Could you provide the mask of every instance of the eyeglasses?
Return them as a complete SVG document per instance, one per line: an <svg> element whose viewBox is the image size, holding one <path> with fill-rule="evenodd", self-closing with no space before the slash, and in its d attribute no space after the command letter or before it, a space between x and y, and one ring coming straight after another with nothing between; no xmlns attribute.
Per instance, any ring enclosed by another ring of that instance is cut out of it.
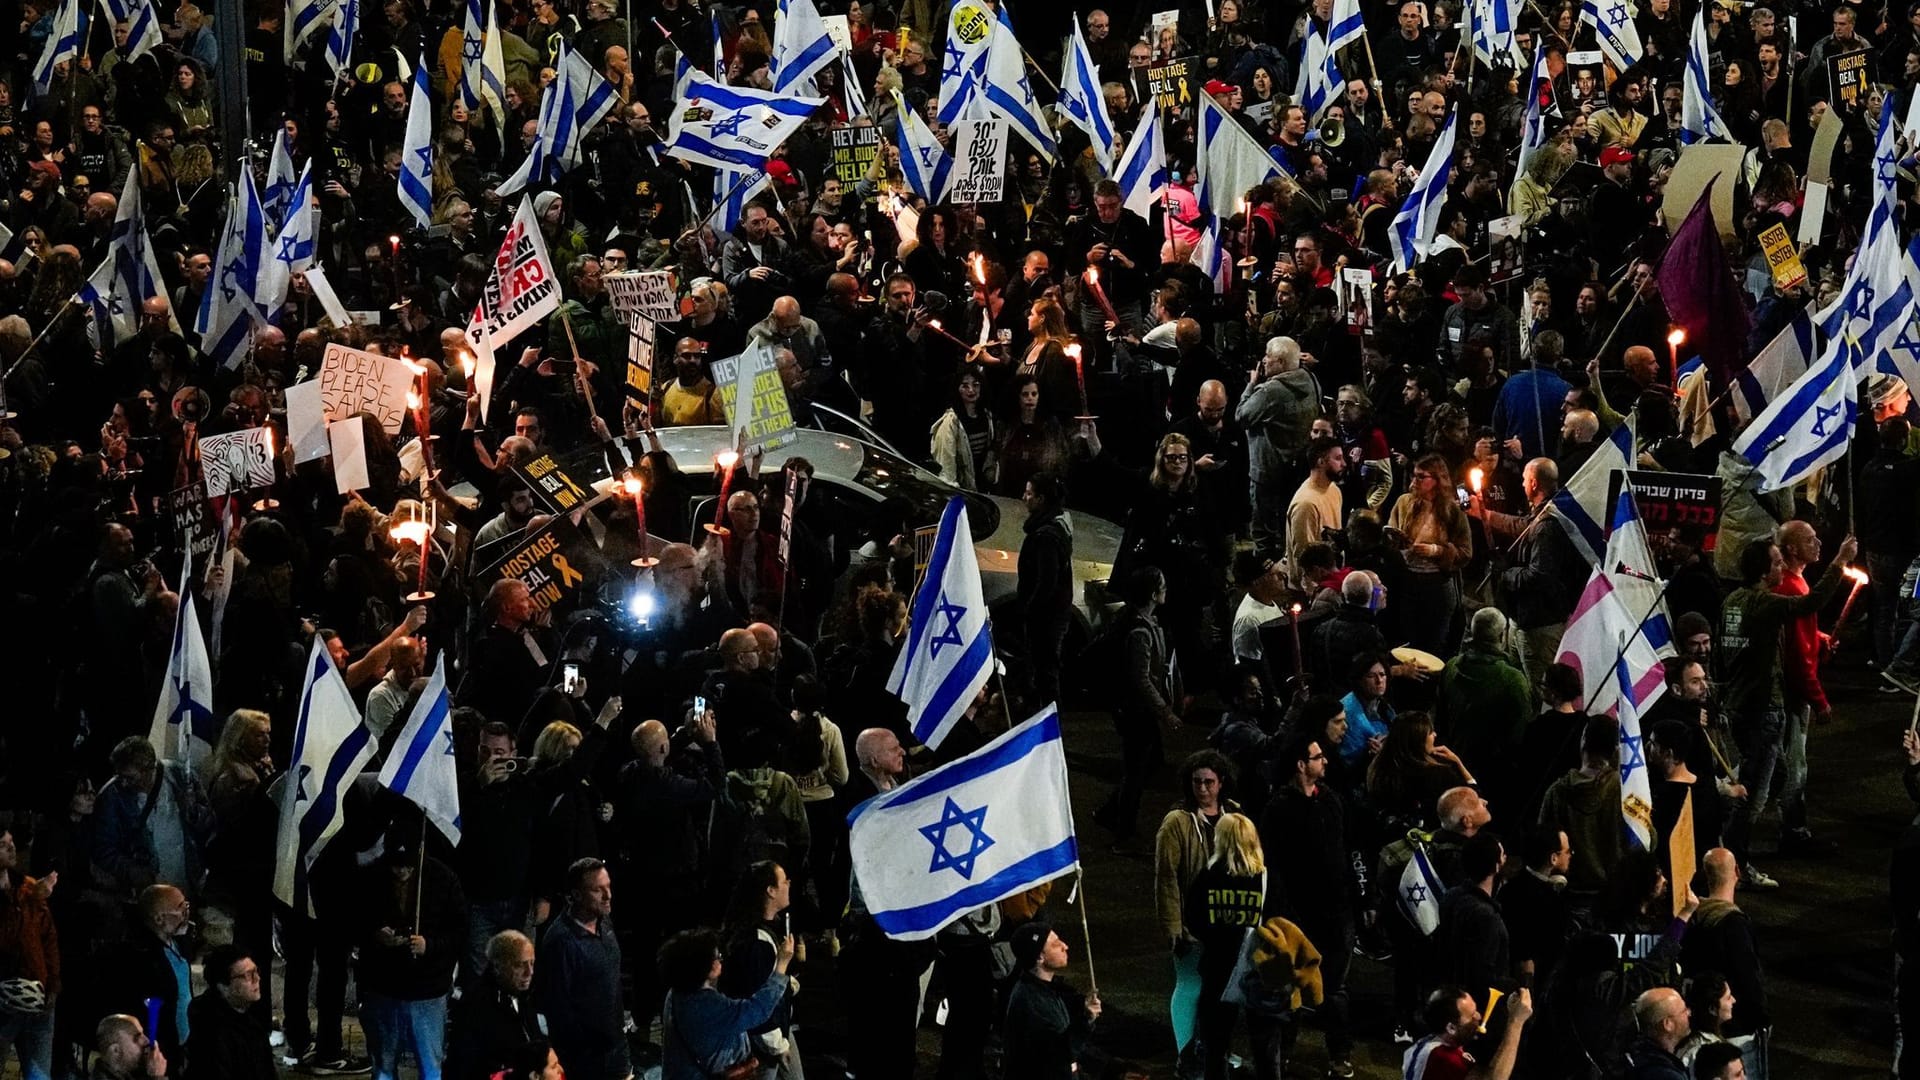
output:
<svg viewBox="0 0 1920 1080"><path fill-rule="evenodd" d="M1310 755L1305 759L1309 762L1324 761L1328 760L1328 756L1323 752Z"/></svg>
<svg viewBox="0 0 1920 1080"><path fill-rule="evenodd" d="M1169 462L1176 461L1184 462L1190 460L1190 455L1183 453L1167 453L1162 455L1162 459Z"/></svg>

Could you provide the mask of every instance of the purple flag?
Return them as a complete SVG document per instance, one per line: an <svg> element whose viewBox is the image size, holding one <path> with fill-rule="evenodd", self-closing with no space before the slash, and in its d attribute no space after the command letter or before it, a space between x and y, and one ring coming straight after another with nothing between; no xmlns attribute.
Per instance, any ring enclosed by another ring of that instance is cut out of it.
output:
<svg viewBox="0 0 1920 1080"><path fill-rule="evenodd" d="M1709 205L1717 178L1710 182L1672 237L1656 275L1671 318L1686 330L1688 341L1706 365L1714 386L1721 387L1746 364L1745 342L1752 323L1740 289L1731 272Z"/></svg>

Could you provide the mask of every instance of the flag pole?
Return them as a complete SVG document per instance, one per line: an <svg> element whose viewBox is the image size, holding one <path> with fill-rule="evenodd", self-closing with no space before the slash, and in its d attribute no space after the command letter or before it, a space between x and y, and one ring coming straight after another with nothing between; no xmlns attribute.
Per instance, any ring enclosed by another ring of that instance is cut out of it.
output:
<svg viewBox="0 0 1920 1080"><path fill-rule="evenodd" d="M759 172L764 170L751 170L746 172L736 184L722 197L716 200L712 208L700 219L699 226L703 227L709 224L714 215L727 205L736 194L751 181L755 172Z"/></svg>
<svg viewBox="0 0 1920 1080"><path fill-rule="evenodd" d="M420 834L416 862L416 872L414 876L415 895L412 928L414 934L419 936L422 901L424 890L424 866L427 823L426 815L423 808L421 815Z"/></svg>
<svg viewBox="0 0 1920 1080"><path fill-rule="evenodd" d="M1077 900L1076 907L1078 908L1082 925L1091 993L1097 998L1098 993L1086 896L1088 891L1084 865L1078 865Z"/></svg>

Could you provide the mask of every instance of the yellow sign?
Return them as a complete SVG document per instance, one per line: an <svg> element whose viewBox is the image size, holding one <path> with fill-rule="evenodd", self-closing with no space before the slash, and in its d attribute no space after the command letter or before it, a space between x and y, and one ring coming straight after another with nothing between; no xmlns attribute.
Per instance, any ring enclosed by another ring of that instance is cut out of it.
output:
<svg viewBox="0 0 1920 1080"><path fill-rule="evenodd" d="M973 3L963 3L954 9L951 26L963 45L972 46L984 41L992 28L995 20L980 6Z"/></svg>
<svg viewBox="0 0 1920 1080"><path fill-rule="evenodd" d="M1776 223L1760 233L1758 239L1762 246L1776 288L1784 292L1807 282L1808 276L1792 240L1783 224Z"/></svg>

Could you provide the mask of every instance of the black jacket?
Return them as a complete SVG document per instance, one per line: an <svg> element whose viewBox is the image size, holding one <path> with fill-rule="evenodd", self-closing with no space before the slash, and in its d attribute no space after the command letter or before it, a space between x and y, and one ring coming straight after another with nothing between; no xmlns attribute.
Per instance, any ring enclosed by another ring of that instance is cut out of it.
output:
<svg viewBox="0 0 1920 1080"><path fill-rule="evenodd" d="M144 1018L148 1015L145 999L158 997L160 1022L157 1033L149 1033L167 1058L184 1057L175 1018L179 997L176 980L168 959L166 946L154 933L142 926L131 926L126 938L102 951L95 974L98 1003L92 1012L95 1017L118 1013Z"/></svg>
<svg viewBox="0 0 1920 1080"><path fill-rule="evenodd" d="M619 773L616 818L627 844L626 859L641 881L651 882L653 888L681 892L693 889L700 879L709 840L710 812L724 787L725 769L718 745L697 743L677 748L666 764L657 767L639 759L624 765Z"/></svg>
<svg viewBox="0 0 1920 1080"><path fill-rule="evenodd" d="M1270 909L1303 927L1322 927L1332 921L1352 921L1361 895L1351 862L1345 807L1339 796L1323 783L1310 798L1290 784L1276 790L1257 826L1268 858Z"/></svg>
<svg viewBox="0 0 1920 1080"><path fill-rule="evenodd" d="M546 1039L532 994L513 995L489 977L482 988L467 994L454 1006L445 1075L450 1080L490 1080L494 1073L508 1065L510 1056L521 1047Z"/></svg>
<svg viewBox="0 0 1920 1080"><path fill-rule="evenodd" d="M1733 903L1709 898L1703 901L1691 921L1680 954L1682 970L1687 972L1712 971L1724 975L1735 996L1733 1014L1727 1034L1748 1034L1770 1025L1765 979L1749 916Z"/></svg>
<svg viewBox="0 0 1920 1080"><path fill-rule="evenodd" d="M1008 1080L1067 1080L1075 1075L1075 1065L1092 1027L1084 1009L1084 998L1059 979L1043 980L1024 972L1016 981L1009 996L1004 1041L1004 1074Z"/></svg>
<svg viewBox="0 0 1920 1080"><path fill-rule="evenodd" d="M1074 582L1072 568L1073 540L1071 523L1064 510L1054 515L1028 517L1024 527L1025 537L1020 548L1017 567L1017 598L1023 622L1030 640L1037 629L1064 623L1072 603Z"/></svg>
<svg viewBox="0 0 1920 1080"><path fill-rule="evenodd" d="M389 867L378 864L362 872L352 909L358 926L356 978L360 991L407 1001L428 1000L451 992L455 964L467 955L467 904L453 871L443 863L430 857L423 860L419 881L418 924L415 920L416 903L411 886L403 897L396 892ZM405 945L383 945L379 932L384 928L404 937L410 931L426 939L426 951L416 958Z"/></svg>
<svg viewBox="0 0 1920 1080"><path fill-rule="evenodd" d="M188 1010L190 1033L187 1050L187 1079L194 1080L279 1080L267 1027L248 1013L234 1010L212 989L191 1000Z"/></svg>
<svg viewBox="0 0 1920 1080"><path fill-rule="evenodd" d="M1498 904L1475 884L1464 884L1450 889L1441 901L1440 920L1435 936L1439 970L1443 981L1465 987L1478 997L1486 987L1511 987L1511 969L1508 933Z"/></svg>

